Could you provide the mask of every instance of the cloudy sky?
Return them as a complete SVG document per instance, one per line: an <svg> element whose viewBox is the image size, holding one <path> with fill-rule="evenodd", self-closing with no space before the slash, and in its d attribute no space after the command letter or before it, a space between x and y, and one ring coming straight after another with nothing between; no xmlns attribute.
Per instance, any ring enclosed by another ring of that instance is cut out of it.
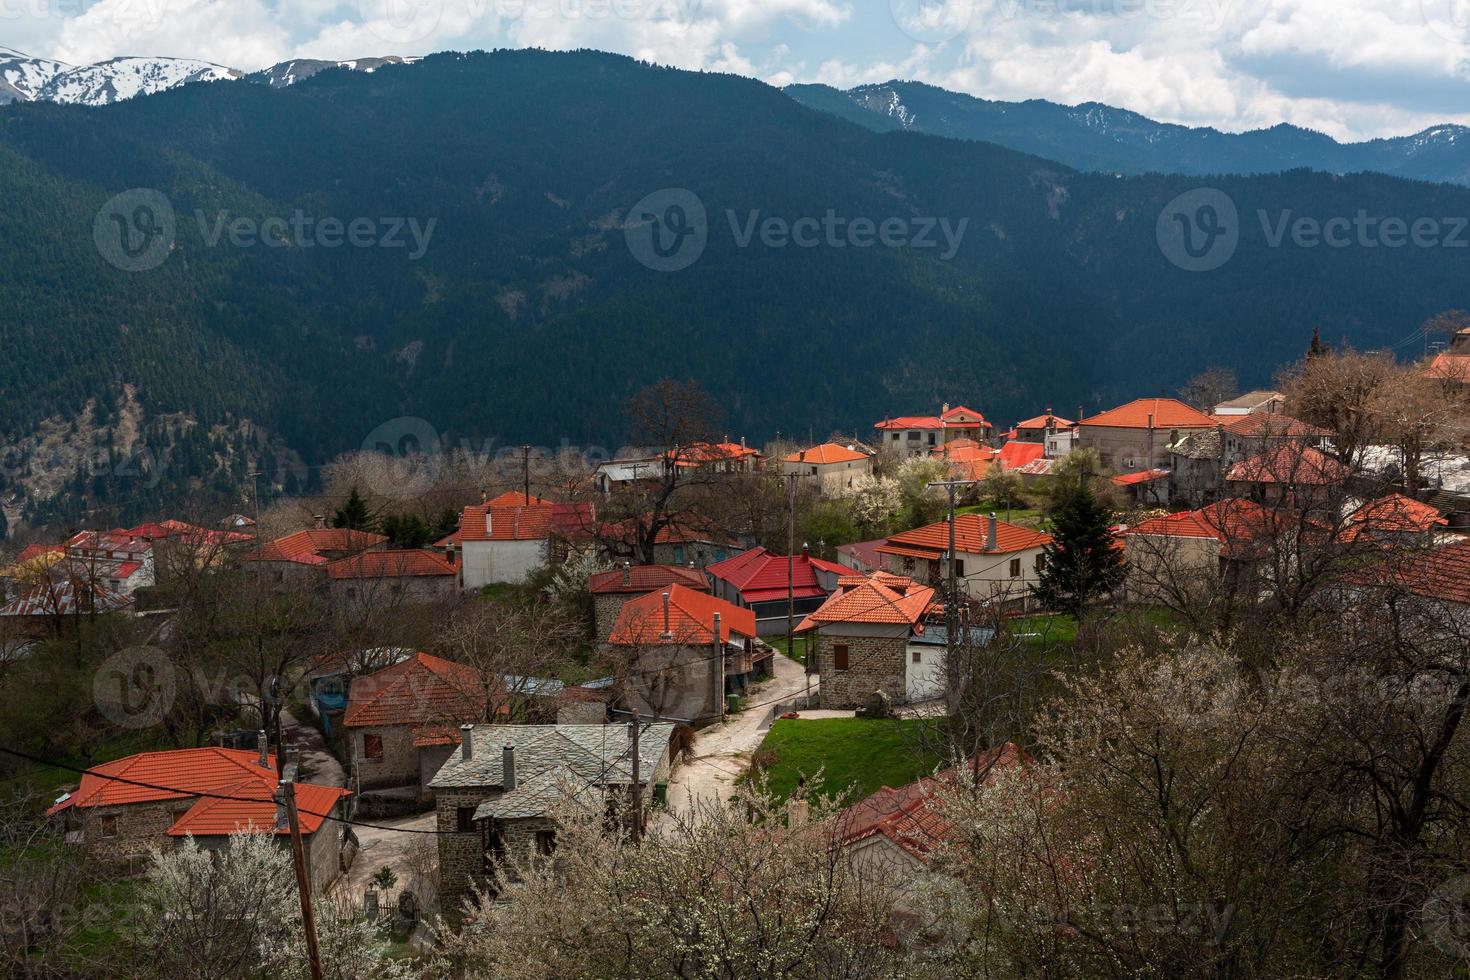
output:
<svg viewBox="0 0 1470 980"><path fill-rule="evenodd" d="M772 82L817 81L843 86L900 78L915 79L993 99L1045 98L1068 103L1098 100L1167 121L1239 131L1287 121L1348 139L1408 133L1442 121L1470 122L1470 0L0 0L0 44L76 64L133 54L194 57L243 69L259 68L290 57L344 58L493 47L598 48L688 68L736 72Z"/></svg>

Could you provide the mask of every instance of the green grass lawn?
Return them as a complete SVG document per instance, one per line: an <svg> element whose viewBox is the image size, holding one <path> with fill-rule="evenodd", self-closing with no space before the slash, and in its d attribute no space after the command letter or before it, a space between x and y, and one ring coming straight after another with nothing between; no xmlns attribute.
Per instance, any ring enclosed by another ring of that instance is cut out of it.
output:
<svg viewBox="0 0 1470 980"><path fill-rule="evenodd" d="M798 636L794 638L793 649L788 651L785 633L783 633L778 635L762 636L761 640L768 645L776 649L780 653L789 657L798 663L805 665L806 661L806 650L808 643L808 638ZM802 617L798 616L798 623Z"/></svg>
<svg viewBox="0 0 1470 980"><path fill-rule="evenodd" d="M971 505L955 509L957 515L970 514L978 514L987 515L992 512L996 513L998 518L1013 524L1033 528L1041 528L1046 521L1041 510L1023 505L1007 510L989 505Z"/></svg>
<svg viewBox="0 0 1470 980"><path fill-rule="evenodd" d="M833 794L854 785L852 800L864 798L883 786L899 787L930 773L943 761L936 755L922 748L912 728L920 722L839 718L812 720L776 720L758 751L758 758L773 753L775 758L765 770L772 792L783 798L795 791L799 777L808 777L808 787L819 770L824 771L820 790Z"/></svg>

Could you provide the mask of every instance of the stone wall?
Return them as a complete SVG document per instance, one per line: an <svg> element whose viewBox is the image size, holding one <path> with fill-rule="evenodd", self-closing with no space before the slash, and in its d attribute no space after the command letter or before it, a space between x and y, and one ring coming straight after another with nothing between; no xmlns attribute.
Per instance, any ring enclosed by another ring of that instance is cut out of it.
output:
<svg viewBox="0 0 1470 980"><path fill-rule="evenodd" d="M108 864L140 864L148 859L150 846L165 848L172 842L166 832L198 799L189 798L105 807L86 808L73 812L79 815L85 850L89 859ZM102 837L103 817L116 818L116 835Z"/></svg>
<svg viewBox="0 0 1470 980"><path fill-rule="evenodd" d="M906 664L907 636L892 636L819 634L817 655L821 686L821 706L825 709L860 708L875 690L881 690L896 704L906 701ZM836 670L834 647L844 643L848 648L848 670Z"/></svg>
<svg viewBox="0 0 1470 980"><path fill-rule="evenodd" d="M420 777L420 751L412 745L413 737L408 726L364 726L350 728L351 754L363 789L385 788L416 784ZM367 734L381 737L383 749L381 759L371 759L366 757L363 739Z"/></svg>
<svg viewBox="0 0 1470 980"><path fill-rule="evenodd" d="M609 593L594 595L594 611L596 636L597 642L606 642L618 615L627 601L640 597L635 593Z"/></svg>
<svg viewBox="0 0 1470 980"><path fill-rule="evenodd" d="M457 910L463 899L471 893L472 883L483 880L483 850L481 836L478 827L467 833L457 833L459 807L476 808L492 795L481 789L458 790L446 789L436 792L437 837L439 861L439 888L442 908L451 915Z"/></svg>

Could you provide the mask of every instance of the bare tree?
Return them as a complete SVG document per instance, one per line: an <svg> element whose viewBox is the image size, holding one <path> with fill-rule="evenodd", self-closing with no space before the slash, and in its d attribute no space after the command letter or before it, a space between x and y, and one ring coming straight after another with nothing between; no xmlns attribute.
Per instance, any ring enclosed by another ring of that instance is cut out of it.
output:
<svg viewBox="0 0 1470 980"><path fill-rule="evenodd" d="M1178 392L1180 399L1201 411L1208 412L1215 406L1240 394L1236 372L1232 369L1216 366L1212 366L1191 378Z"/></svg>

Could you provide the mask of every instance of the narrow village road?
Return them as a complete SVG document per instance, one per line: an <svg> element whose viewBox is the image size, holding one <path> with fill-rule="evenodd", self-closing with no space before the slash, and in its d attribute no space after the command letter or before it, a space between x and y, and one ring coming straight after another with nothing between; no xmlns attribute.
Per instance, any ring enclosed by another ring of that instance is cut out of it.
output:
<svg viewBox="0 0 1470 980"><path fill-rule="evenodd" d="M701 730L698 734L693 757L687 756L671 779L668 792L668 805L674 813L687 813L697 799L726 800L731 796L735 779L748 768L752 755L764 737L760 724L770 710L769 702L786 699L805 693L808 680L802 665L778 652L774 656L775 676L752 689L748 700L759 707L748 709L727 722ZM812 691L817 690L817 678L812 676Z"/></svg>
<svg viewBox="0 0 1470 980"><path fill-rule="evenodd" d="M378 829L360 826L354 828L360 848L351 867L333 886L336 895L360 904L373 876L384 866L391 867L397 876L397 883L385 900L396 900L397 894L406 888L413 890L421 901L430 897L427 893L433 890L433 883L422 879L437 868L437 841L430 835L398 832L402 830L433 830L437 823L437 814L432 812L406 817L375 819L370 822L388 829Z"/></svg>

